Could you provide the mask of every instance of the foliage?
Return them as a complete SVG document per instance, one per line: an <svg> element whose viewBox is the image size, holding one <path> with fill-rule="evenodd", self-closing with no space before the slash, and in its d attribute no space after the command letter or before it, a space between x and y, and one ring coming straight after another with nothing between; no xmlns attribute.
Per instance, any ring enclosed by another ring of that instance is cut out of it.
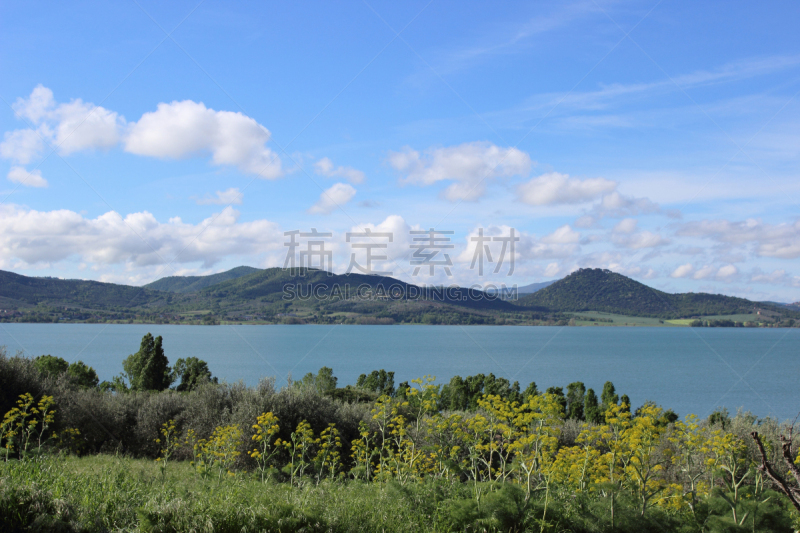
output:
<svg viewBox="0 0 800 533"><path fill-rule="evenodd" d="M180 358L176 361L172 371L172 382L179 381L176 390L181 392L193 390L204 383L217 383L218 379L213 377L206 362L196 357L187 357L186 359Z"/></svg>
<svg viewBox="0 0 800 533"><path fill-rule="evenodd" d="M715 422L690 416L682 420L650 401L632 411L627 397L618 398L612 384L606 383L600 399L581 383L525 395L498 378L488 381L490 389L507 395L486 393L487 375L480 380L485 391L475 397L475 408L452 411L442 399L446 390L429 375L399 387L395 396L384 394L369 404L346 404L332 398L317 383L319 375L330 384L333 372L319 372L307 386L289 386L277 391L272 380L255 387L206 383L189 392L145 391L115 394L77 387L70 381L56 382L33 367L33 361L9 363L0 356L0 369L16 369L24 375L7 382L21 383L29 366L54 395L21 394L0 428L0 443L7 452L0 470L0 518L13 528L39 527L84 530L124 529L161 530L215 529L393 530L580 531L647 531L664 529L684 531L791 531L793 516L790 507L759 468L759 457L748 434L757 427L770 461L781 469L779 435L789 428L742 413ZM112 460L95 453L104 450L156 458L159 469L132 475L133 458L106 464L118 477L102 477L103 493L94 492L104 471L67 472L64 465L87 464L48 456L49 451L76 449L92 454L93 465ZM389 525L388 515L405 522ZM581 405L584 421L574 415Z"/></svg>
<svg viewBox="0 0 800 533"><path fill-rule="evenodd" d="M163 349L163 340L160 335L154 339L151 333L147 333L142 339L139 351L127 357L123 362L124 376L127 380L131 390L141 391L152 390L159 391L167 389L174 380Z"/></svg>

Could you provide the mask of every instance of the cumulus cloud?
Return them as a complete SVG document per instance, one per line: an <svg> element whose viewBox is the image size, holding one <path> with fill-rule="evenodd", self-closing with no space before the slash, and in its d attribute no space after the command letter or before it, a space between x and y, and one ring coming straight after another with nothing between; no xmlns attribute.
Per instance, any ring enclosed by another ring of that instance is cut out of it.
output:
<svg viewBox="0 0 800 533"><path fill-rule="evenodd" d="M785 259L792 259L800 257L800 218L793 223L769 224L757 219L749 219L739 222L733 222L726 220L707 220L686 223L677 231L678 235L706 238L723 243L737 245L751 245L755 254L761 256Z"/></svg>
<svg viewBox="0 0 800 533"><path fill-rule="evenodd" d="M711 265L707 265L695 271L692 277L697 280L706 279L712 276L716 271L718 269Z"/></svg>
<svg viewBox="0 0 800 533"><path fill-rule="evenodd" d="M508 239L511 235L512 228L505 225L492 225L485 228L474 228L467 237L466 245L455 260L470 267L474 275L478 274L480 257L483 256L485 275L495 272L502 256L503 263L497 272L501 275L506 275L510 270L512 257ZM513 235L520 240L515 242L513 256L514 270L544 259L562 259L574 256L581 249L578 245L580 234L572 229L568 224L540 238L535 235L515 230ZM544 273L548 276L555 275Z"/></svg>
<svg viewBox="0 0 800 533"><path fill-rule="evenodd" d="M738 269L733 265L727 265L720 267L716 274L716 278L719 279L728 280L732 278L738 274Z"/></svg>
<svg viewBox="0 0 800 533"><path fill-rule="evenodd" d="M351 200L356 193L356 189L349 184L341 183L337 183L322 193L318 202L309 209L309 213L316 214L329 214L338 207L342 207Z"/></svg>
<svg viewBox="0 0 800 533"><path fill-rule="evenodd" d="M118 113L76 98L67 103L57 103L50 89L39 84L28 98L19 98L13 106L18 117L29 122L32 127L5 133L0 148L0 156L22 165L27 164L41 154L48 142L62 155L94 149L109 149L121 144L127 152L139 155L168 159L175 159L210 154L212 165L228 165L237 167L240 171L268 179L278 178L284 174L279 157L266 146L271 136L269 130L252 118L237 112L218 111L208 108L202 103L189 100L158 104L155 111L145 113L137 122L129 123Z"/></svg>
<svg viewBox="0 0 800 533"><path fill-rule="evenodd" d="M378 224L366 223L357 225L352 227L349 245L351 255L348 259L348 267L353 259L363 268L368 268L375 272L381 272L387 275L409 275L412 238L409 231L422 229L417 226L412 227L400 215L391 215ZM366 249L360 249L353 245L374 244L385 245L385 247L375 248L370 252L373 257L384 256L386 260L376 260L368 267L366 263ZM354 265L350 270L354 272L360 272ZM371 237L365 237L367 232L371 233Z"/></svg>
<svg viewBox="0 0 800 533"><path fill-rule="evenodd" d="M518 186L518 196L521 201L527 204L537 206L546 205L575 204L595 200L604 194L615 190L618 183L602 178L596 178L584 179L572 178L565 174L553 172L538 177Z"/></svg>
<svg viewBox="0 0 800 533"><path fill-rule="evenodd" d="M565 225L553 231L553 233L542 238L542 242L556 244L574 244L580 242L580 233L576 232L569 225Z"/></svg>
<svg viewBox="0 0 800 533"><path fill-rule="evenodd" d="M39 169L34 170L29 172L22 167L16 166L11 168L7 176L8 180L29 187L43 188L48 187L48 182L43 178Z"/></svg>
<svg viewBox="0 0 800 533"><path fill-rule="evenodd" d="M575 225L581 228L590 228L596 226L603 218L619 218L653 214L661 214L671 218L680 218L681 214L677 211L669 210L664 210L656 203L647 198L640 198L622 195L617 190L603 195L597 203L592 206L590 210L576 220ZM622 228L626 226L618 226Z"/></svg>
<svg viewBox="0 0 800 533"><path fill-rule="evenodd" d="M669 243L669 241L660 235L649 231L641 231L639 232L627 235L614 235L612 238L613 242L619 246L631 249L639 249L659 247Z"/></svg>
<svg viewBox="0 0 800 533"><path fill-rule="evenodd" d="M693 273L694 269L693 265L691 263L687 263L679 266L671 273L671 277L676 278L683 278L689 276Z"/></svg>
<svg viewBox="0 0 800 533"><path fill-rule="evenodd" d="M31 129L24 129L5 133L3 142L0 145L0 157L11 160L19 164L28 164L36 157L42 153L45 145L41 134Z"/></svg>
<svg viewBox="0 0 800 533"><path fill-rule="evenodd" d="M278 178L283 175L280 158L265 146L271 136L269 130L252 119L238 112L218 111L208 108L202 102L186 101L159 104L156 111L146 113L131 128L125 142L125 150L131 153L153 157L177 159L210 152L213 165L230 165L238 167L242 172L268 179Z"/></svg>
<svg viewBox="0 0 800 533"><path fill-rule="evenodd" d="M530 170L532 162L528 154L512 147L505 148L486 142L473 142L450 147L428 149L424 154L407 147L399 152L389 152L388 161L393 168L405 175L400 183L428 186L441 181L453 182L442 193L444 198L451 201L474 201L485 195L487 182L497 178L508 177L527 174Z"/></svg>
<svg viewBox="0 0 800 533"><path fill-rule="evenodd" d="M330 159L325 157L315 163L314 166L315 172L319 175L332 178L342 178L347 180L354 184L358 184L363 182L365 178L365 174L361 171L351 167L340 166L336 167Z"/></svg>
<svg viewBox="0 0 800 533"><path fill-rule="evenodd" d="M792 287L800 287L800 276L792 276L783 269L778 269L768 273L764 272L757 268L752 271L750 278L750 282L755 283L763 283L779 285L784 285Z"/></svg>
<svg viewBox="0 0 800 533"><path fill-rule="evenodd" d="M635 219L630 218L626 218L617 223L613 229L613 233L629 234L633 233L637 227L638 221Z"/></svg>
<svg viewBox="0 0 800 533"><path fill-rule="evenodd" d="M244 255L258 255L270 252L283 253L283 233L276 224L267 220L239 222L240 213L229 207L197 224L184 223L180 218L172 218L167 223L160 222L149 212L130 213L124 217L112 210L91 220L71 210L39 211L4 204L0 209L0 258L17 260L29 265L67 260L79 260L96 266L122 264L132 267L143 267L170 263L181 264L201 262L207 269L225 257Z"/></svg>
<svg viewBox="0 0 800 533"><path fill-rule="evenodd" d="M27 164L42 152L45 146L45 141L50 144L63 156L79 151L95 149L107 149L119 144L126 120L115 112L78 99L65 103L56 103L51 89L38 85L28 98L19 98L12 107L17 115L28 122L34 127L5 133L4 141L0 146L0 155L21 164Z"/></svg>
<svg viewBox="0 0 800 533"><path fill-rule="evenodd" d="M695 280L714 279L721 281L731 281L738 277L739 271L734 265L724 265L719 267L712 265L706 265L696 270L691 263L687 263L678 267L672 272L671 277L676 278L686 278L690 277Z"/></svg>
<svg viewBox="0 0 800 533"><path fill-rule="evenodd" d="M196 203L199 205L239 205L242 203L243 195L238 188L231 188L224 191L217 191L215 196L208 195L203 198L196 199Z"/></svg>

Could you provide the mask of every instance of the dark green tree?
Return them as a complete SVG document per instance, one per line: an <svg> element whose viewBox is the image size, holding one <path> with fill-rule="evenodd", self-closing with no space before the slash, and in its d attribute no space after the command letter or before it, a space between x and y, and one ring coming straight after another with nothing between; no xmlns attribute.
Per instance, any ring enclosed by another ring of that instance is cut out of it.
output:
<svg viewBox="0 0 800 533"><path fill-rule="evenodd" d="M524 400L528 400L530 396L534 396L539 394L536 383L535 382L531 382L526 388L522 395Z"/></svg>
<svg viewBox="0 0 800 533"><path fill-rule="evenodd" d="M68 370L69 365L67 361L60 357L49 355L42 355L35 358L33 362L35 368L40 372L48 375L52 377L57 377Z"/></svg>
<svg viewBox="0 0 800 533"><path fill-rule="evenodd" d="M555 398L561 406L566 413L567 405L567 399L564 395L563 387L550 387L546 390L546 394L551 394L557 397Z"/></svg>
<svg viewBox="0 0 800 533"><path fill-rule="evenodd" d="M708 424L711 426L721 426L723 430L728 428L730 424L730 416L727 408L718 408L708 416Z"/></svg>
<svg viewBox="0 0 800 533"><path fill-rule="evenodd" d="M619 401L619 397L616 393L614 385L611 381L607 381L604 385L603 390L601 394L601 407L603 414L613 405L617 405Z"/></svg>
<svg viewBox="0 0 800 533"><path fill-rule="evenodd" d="M81 361L77 361L77 362L70 364L67 370L67 373L79 387L86 388L94 388L98 386L99 382L98 376L95 370Z"/></svg>
<svg viewBox="0 0 800 533"><path fill-rule="evenodd" d="M604 421L604 414L600 407L597 397L593 389L589 388L586 392L584 403L584 412L585 420L592 423L599 424Z"/></svg>
<svg viewBox="0 0 800 533"><path fill-rule="evenodd" d="M295 386L299 387L303 386L315 389L321 394L326 394L331 393L337 388L338 379L333 374L333 370L328 367L322 367L316 375L310 372L305 375L300 382L295 382Z"/></svg>
<svg viewBox="0 0 800 533"><path fill-rule="evenodd" d="M357 380L356 387L380 394L385 394L391 396L395 395L394 382L394 372L388 372L383 369L379 370L374 370L369 374L361 374Z"/></svg>
<svg viewBox="0 0 800 533"><path fill-rule="evenodd" d="M123 362L123 375L127 380L131 390L154 390L159 391L167 389L171 385L173 378L171 370L164 352L162 343L163 339L160 335L154 339L151 333L147 333L143 338L138 352L127 357Z"/></svg>
<svg viewBox="0 0 800 533"><path fill-rule="evenodd" d="M623 394L620 399L620 405L624 405L625 406L624 410L628 412L630 412L631 408L631 401L628 395L627 394Z"/></svg>
<svg viewBox="0 0 800 533"><path fill-rule="evenodd" d="M584 420L584 399L586 391L584 383L580 382L573 382L568 385L567 390L567 419Z"/></svg>
<svg viewBox="0 0 800 533"><path fill-rule="evenodd" d="M189 357L185 359L179 358L176 362L172 371L173 377L173 381L179 381L176 390L181 392L195 390L200 384L211 383L218 383L218 379L212 375L206 362L196 357Z"/></svg>

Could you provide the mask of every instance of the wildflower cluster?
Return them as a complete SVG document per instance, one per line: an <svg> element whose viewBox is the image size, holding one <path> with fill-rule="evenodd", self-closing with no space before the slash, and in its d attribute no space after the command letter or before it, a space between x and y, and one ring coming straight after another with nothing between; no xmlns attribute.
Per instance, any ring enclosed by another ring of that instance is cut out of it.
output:
<svg viewBox="0 0 800 533"><path fill-rule="evenodd" d="M257 422L252 427L255 431L252 439L256 445L256 448L249 452L250 457L255 460L263 483L267 471L273 458L280 450L274 440L280 430L277 417L271 412L267 412L257 416Z"/></svg>
<svg viewBox="0 0 800 533"><path fill-rule="evenodd" d="M35 444L37 452L41 451L42 447L53 435L46 436L47 431L53 423L55 418L54 400L52 396L43 395L37 404L32 394L24 392L17 401L17 406L6 413L0 426L0 443L5 451L6 462L12 452L17 451L20 460L26 456L30 447Z"/></svg>

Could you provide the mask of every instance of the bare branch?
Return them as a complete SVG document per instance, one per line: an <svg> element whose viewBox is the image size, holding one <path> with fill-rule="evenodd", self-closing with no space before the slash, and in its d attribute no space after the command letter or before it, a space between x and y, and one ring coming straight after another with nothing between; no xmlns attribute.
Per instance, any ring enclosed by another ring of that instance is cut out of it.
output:
<svg viewBox="0 0 800 533"><path fill-rule="evenodd" d="M777 486L779 490L786 495L797 510L800 511L800 502L797 495L798 489L792 487L776 472L768 462L766 452L757 431L752 431L751 436L755 441L761 456L761 464L757 468L765 473ZM798 470L791 460L791 441L787 442L785 438L781 436L784 460L788 463L796 479L800 482L800 476L798 476Z"/></svg>

